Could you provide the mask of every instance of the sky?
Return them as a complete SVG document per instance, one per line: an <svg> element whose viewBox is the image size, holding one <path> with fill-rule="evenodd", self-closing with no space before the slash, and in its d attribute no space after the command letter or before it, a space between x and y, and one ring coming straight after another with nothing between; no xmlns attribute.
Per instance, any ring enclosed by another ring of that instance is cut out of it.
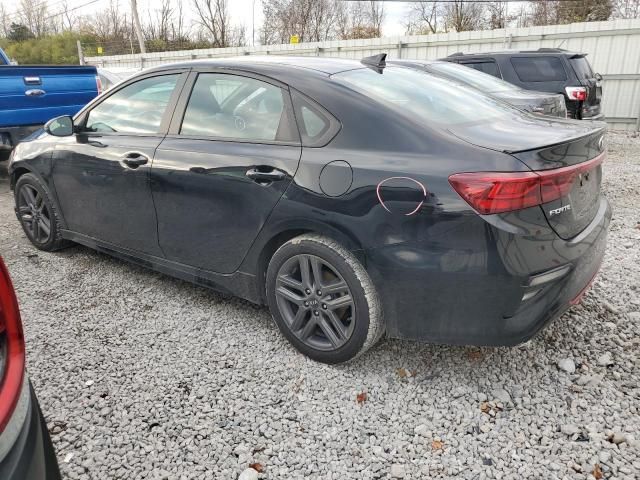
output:
<svg viewBox="0 0 640 480"><path fill-rule="evenodd" d="M228 0L230 13L234 22L244 24L251 43L252 13L255 10L255 21L256 37L258 36L257 32L262 22L262 11L261 0ZM388 36L402 35L404 32L403 19L410 3L409 2L385 2L385 21L383 27L383 35ZM98 2L74 11L79 15L89 15L94 11L104 8L110 0L101 0ZM159 3L159 0L138 0L139 15L144 18L146 10L154 10ZM66 0L69 8L81 6L90 0ZM14 0L0 0L10 13L18 1ZM56 5L61 5L63 0L47 0L52 12L56 12ZM122 7L128 10L129 0L119 0ZM190 9L191 0L182 0L186 11Z"/></svg>

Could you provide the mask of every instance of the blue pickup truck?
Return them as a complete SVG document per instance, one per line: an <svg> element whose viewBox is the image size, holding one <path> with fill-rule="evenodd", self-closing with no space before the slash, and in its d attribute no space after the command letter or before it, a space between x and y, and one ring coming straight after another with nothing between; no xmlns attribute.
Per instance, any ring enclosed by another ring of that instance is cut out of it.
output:
<svg viewBox="0 0 640 480"><path fill-rule="evenodd" d="M100 83L95 66L27 66L11 65L8 56L0 49L0 160L6 159L10 150L22 139L39 128L49 119L62 115L74 115L88 102L100 93Z"/></svg>

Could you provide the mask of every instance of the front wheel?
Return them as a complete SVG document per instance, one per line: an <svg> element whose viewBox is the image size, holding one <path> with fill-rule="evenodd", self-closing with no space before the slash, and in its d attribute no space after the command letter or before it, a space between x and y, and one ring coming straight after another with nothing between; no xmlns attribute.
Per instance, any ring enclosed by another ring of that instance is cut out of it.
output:
<svg viewBox="0 0 640 480"><path fill-rule="evenodd" d="M315 234L305 234L288 241L275 252L268 266L266 282L266 291L269 308L276 323L284 335L298 350L316 361L333 364L348 361L363 353L376 343L384 331L381 309L376 291L367 273L353 254L333 240Z"/></svg>
<svg viewBox="0 0 640 480"><path fill-rule="evenodd" d="M35 175L28 173L21 176L16 183L14 191L16 211L18 218L25 233L33 245L39 249L46 251L53 251L67 246L68 242L62 239L58 213L48 191Z"/></svg>

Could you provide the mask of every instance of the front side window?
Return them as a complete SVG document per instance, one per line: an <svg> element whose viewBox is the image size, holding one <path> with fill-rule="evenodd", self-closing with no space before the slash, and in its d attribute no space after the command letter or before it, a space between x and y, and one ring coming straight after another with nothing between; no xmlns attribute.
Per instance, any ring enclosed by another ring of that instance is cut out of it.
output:
<svg viewBox="0 0 640 480"><path fill-rule="evenodd" d="M410 116L414 121L429 125L457 125L472 122L482 122L498 117L502 117L518 112L514 107L499 101L477 90L438 76L407 68L397 67L386 67L381 74L369 69L352 70L333 75L332 78L345 84L351 88L379 101L401 113Z"/></svg>
<svg viewBox="0 0 640 480"><path fill-rule="evenodd" d="M289 140L285 103L282 89L271 84L252 78L228 74L202 73L198 77L192 91L183 119L180 134L250 141L266 141Z"/></svg>
<svg viewBox="0 0 640 480"><path fill-rule="evenodd" d="M540 56L536 57L515 57L510 60L520 80L524 82L535 82L564 81L567 79L563 64L559 58L550 56Z"/></svg>
<svg viewBox="0 0 640 480"><path fill-rule="evenodd" d="M175 74L148 78L133 83L117 91L102 102L89 112L86 124L85 130L92 132L110 133L151 134L159 132L163 116L168 105L179 75Z"/></svg>

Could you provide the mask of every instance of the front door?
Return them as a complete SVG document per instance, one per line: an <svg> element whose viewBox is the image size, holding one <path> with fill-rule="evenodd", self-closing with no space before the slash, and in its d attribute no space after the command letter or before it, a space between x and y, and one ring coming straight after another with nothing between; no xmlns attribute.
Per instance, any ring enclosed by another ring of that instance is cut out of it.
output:
<svg viewBox="0 0 640 480"><path fill-rule="evenodd" d="M157 150L151 172L153 199L157 210L159 243L167 259L213 272L232 273L238 268L263 225L295 174L301 154L301 148L287 88L260 78L227 73L194 73L194 86L183 109L177 108L170 131Z"/></svg>
<svg viewBox="0 0 640 480"><path fill-rule="evenodd" d="M161 256L157 235L157 221L149 184L149 173L154 154L163 137L168 125L172 98L180 73L145 78L123 87L88 111L77 124L78 133L71 137L61 138L54 153L53 166L53 179L58 200L69 230L130 250Z"/></svg>

